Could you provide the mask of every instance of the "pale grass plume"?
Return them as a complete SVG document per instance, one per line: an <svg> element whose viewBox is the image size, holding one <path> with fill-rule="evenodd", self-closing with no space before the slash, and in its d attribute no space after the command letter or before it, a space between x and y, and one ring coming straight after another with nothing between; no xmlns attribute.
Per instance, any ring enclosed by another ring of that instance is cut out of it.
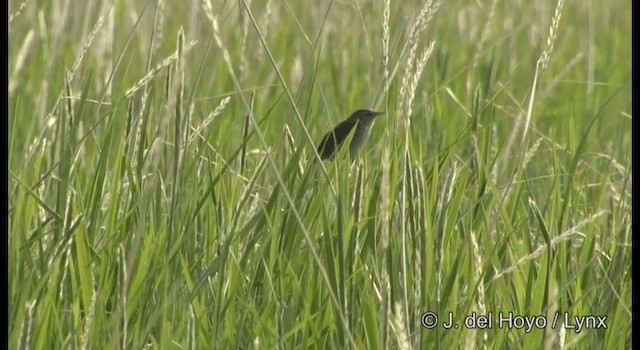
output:
<svg viewBox="0 0 640 350"><path fill-rule="evenodd" d="M33 299L25 304L26 310L26 318L25 316L26 327L23 326L22 332L23 330L22 336L18 340L18 349L30 349L32 332L33 320L33 311L35 307L37 300ZM24 338L24 347L21 346L23 341Z"/></svg>
<svg viewBox="0 0 640 350"><path fill-rule="evenodd" d="M471 170L472 173L476 173L481 162L480 155L478 152L478 147L477 134L474 132L470 137L470 147L471 153L469 162L469 166Z"/></svg>
<svg viewBox="0 0 640 350"><path fill-rule="evenodd" d="M185 45L185 32L183 26L180 26L177 33L176 42L176 49L177 47L176 54L176 67L178 71L182 71L184 68Z"/></svg>
<svg viewBox="0 0 640 350"><path fill-rule="evenodd" d="M550 29L549 37L547 39L547 47L537 61L531 89L526 111L518 115L514 129L511 133L505 147L505 151L501 157L502 162L507 154L514 153L511 149L518 136L520 136L520 145L524 144L525 139L529 129L532 117L539 76L547 67L552 50L557 37L562 8L563 6L563 0L558 0L555 12ZM509 191L509 187L504 191L504 196ZM516 152L521 156L521 150Z"/></svg>
<svg viewBox="0 0 640 350"><path fill-rule="evenodd" d="M72 222L73 204L75 197L75 191L73 188L69 188L66 200L65 208L66 208L62 222L63 226L62 232L67 232L73 226ZM74 173L74 169L77 164L73 164L69 171L69 176L72 177Z"/></svg>
<svg viewBox="0 0 640 350"><path fill-rule="evenodd" d="M241 16L241 23L242 29L241 31L242 35L239 53L239 78L241 82L245 82L246 80L248 69L248 65L246 57L247 46L249 26L249 21L248 16ZM252 0L247 0L248 5L250 6Z"/></svg>
<svg viewBox="0 0 640 350"><path fill-rule="evenodd" d="M97 42L97 48L94 52L94 56L97 62L97 67L102 77L102 83L106 86L105 90L107 99L112 96L112 81L111 77L113 69L114 60L112 59L113 55L115 24L115 10L111 6L106 16L106 27L104 33Z"/></svg>
<svg viewBox="0 0 640 350"><path fill-rule="evenodd" d="M38 22L38 26L39 36L42 42L49 45L50 41L48 31L47 29L48 27L47 23L45 19L44 11L41 9L37 11ZM48 68L50 67L51 63L50 61L48 64Z"/></svg>
<svg viewBox="0 0 640 350"><path fill-rule="evenodd" d="M400 100L398 103L400 107L400 111L404 114L403 119L408 122L409 118L409 114L411 107L407 102L411 100L408 97L409 93L407 92L411 89L410 84L413 68L413 63L415 59L415 51L413 46L411 51L409 51L409 56L406 63L404 74L402 78L402 82L400 85Z"/></svg>
<svg viewBox="0 0 640 350"><path fill-rule="evenodd" d="M24 162L28 161L28 158L30 154L32 154L37 151L39 147L43 155L48 145L48 139L45 137L34 137L33 141L32 141L27 149L27 151L24 155Z"/></svg>
<svg viewBox="0 0 640 350"><path fill-rule="evenodd" d="M86 149L84 141L78 145L78 147L75 152L74 161L74 167L75 165L76 164L80 164L81 161L84 157L86 153ZM85 135L85 129L84 122L81 120L78 121L77 134L77 139L82 139L83 135Z"/></svg>
<svg viewBox="0 0 640 350"><path fill-rule="evenodd" d="M621 177L630 176L630 170L621 164L616 159L613 155L604 153L596 153L595 155L599 157L603 157L604 158L611 163L613 167L618 173Z"/></svg>
<svg viewBox="0 0 640 350"><path fill-rule="evenodd" d="M177 35L177 49L175 53L168 58L164 60L161 66L166 63L167 66L174 62L176 68L172 79L168 76L166 87L168 95L166 104L165 104L161 118L157 126L156 135L148 149L149 155L149 161L147 169L153 169L159 161L163 144L168 130L168 126L174 114L179 95L182 96L184 88L184 57L187 51L195 45L197 41L191 41L189 44L185 45L184 31L181 27ZM132 88L128 90L134 92L136 87L140 88L146 84L153 76L152 74L147 74L147 76ZM156 74L158 70L153 69ZM175 160L180 162L180 159Z"/></svg>
<svg viewBox="0 0 640 350"><path fill-rule="evenodd" d="M390 292L390 282L388 274L386 268L381 268L377 279L372 279L373 283L373 289L378 300L377 307L378 305L378 322L381 324L389 322L392 318L391 315L391 311L389 310ZM388 331L383 334L383 337L388 338ZM364 265L368 273L370 273L367 265ZM384 256L382 265L384 266L384 260L386 259L386 255Z"/></svg>
<svg viewBox="0 0 640 350"><path fill-rule="evenodd" d="M564 328L562 322L554 329L552 320L553 320L556 313L560 313L558 300L559 300L557 283L554 278L549 278L549 295L548 300L550 301L546 309L546 319L549 320L546 329L544 343L544 350L550 350L560 348L562 347L559 343L559 333ZM563 318L560 315L559 319Z"/></svg>
<svg viewBox="0 0 640 350"><path fill-rule="evenodd" d="M42 116L47 115L48 100L48 96L50 92L49 83L47 79L42 79L40 90L38 94L39 98L37 110L37 115ZM50 42L48 37L47 24L44 18L44 14L42 10L38 11L39 34L42 42L47 44ZM47 70L48 72L51 68L54 60L50 60L47 64ZM44 138L44 135L40 136Z"/></svg>
<svg viewBox="0 0 640 350"><path fill-rule="evenodd" d="M485 20L481 22L480 26L482 30L479 38L474 38L476 42L474 55L471 62L472 66L467 77L466 86L466 90L469 94L473 90L472 86L473 82L473 73L476 69L480 61L480 57L484 50L487 50L488 45L486 44L492 33L495 28L494 22L495 18L495 12L497 0L492 0ZM473 36L477 31L473 30L468 30ZM469 17L480 17L479 13L478 15Z"/></svg>
<svg viewBox="0 0 640 350"><path fill-rule="evenodd" d="M567 76L577 65L581 61L584 59L585 55L583 52L577 52L573 58L566 63L565 63L563 68L557 73L554 72L554 76L550 78L549 82L541 92L540 94L541 98L548 96L555 90L559 83L563 82L563 78Z"/></svg>
<svg viewBox="0 0 640 350"><path fill-rule="evenodd" d="M381 164L382 168L380 196L381 231L381 235L380 237L382 249L387 249L389 245L389 224L391 216L389 199L390 195L390 156L388 147L385 147L383 151L382 160Z"/></svg>
<svg viewBox="0 0 640 350"><path fill-rule="evenodd" d="M180 101L184 101L185 77L185 50L184 46L185 40L185 34L182 25L178 31L177 40L178 55L176 63L177 70L177 74L179 78L179 81L175 81L174 89L178 91L178 96L176 96L180 98Z"/></svg>
<svg viewBox="0 0 640 350"><path fill-rule="evenodd" d="M488 39L489 39L491 35L491 31L494 27L495 13L496 5L499 0L492 0L488 13L487 18L483 25L483 29L481 34L479 43L478 44L476 53L479 53L480 49L486 48L486 43ZM473 63L477 65L477 60Z"/></svg>
<svg viewBox="0 0 640 350"><path fill-rule="evenodd" d="M549 35L547 39L547 44L546 48L543 52L537 63L537 64L541 66L541 70L544 71L547 67L549 62L550 56L553 50L555 42L556 41L559 27L559 23L561 18L564 0L558 0L555 10L551 25L549 29Z"/></svg>
<svg viewBox="0 0 640 350"><path fill-rule="evenodd" d="M540 146L543 139L539 137L531 148L525 153L522 164L521 168L524 169L533 156L538 150L539 146Z"/></svg>
<svg viewBox="0 0 640 350"><path fill-rule="evenodd" d="M401 249L400 256L401 260L399 273L402 278L403 292L403 300L405 303L405 310L408 311L407 278L407 241L406 222L405 218L407 217L406 211L407 201L407 181L410 181L411 174L407 169L408 165L407 165L409 154L407 143L405 143L405 148L403 154L402 166L403 172L403 177L401 181L400 196L400 211L395 211L394 214L398 214L400 217L395 217L391 220L399 225L399 229ZM408 137L404 139L407 141ZM405 129L406 132L409 129Z"/></svg>
<svg viewBox="0 0 640 350"><path fill-rule="evenodd" d="M444 87L444 90L458 106L459 107L461 111L463 111L466 116L470 118L472 117L471 113L457 95L448 87Z"/></svg>
<svg viewBox="0 0 640 350"><path fill-rule="evenodd" d="M564 322L562 322L561 326L560 324L560 329L558 333L558 348L561 350L567 349L566 348L566 328Z"/></svg>
<svg viewBox="0 0 640 350"><path fill-rule="evenodd" d="M154 43L154 50L160 49L163 40L164 32L166 5L164 0L158 0L157 5L155 18Z"/></svg>
<svg viewBox="0 0 640 350"><path fill-rule="evenodd" d="M407 64L405 73L405 77L411 69L414 62L419 41L420 34L424 31L441 4L441 1L428 0L425 4L413 23L409 33L408 46L409 44L409 54L407 58Z"/></svg>
<svg viewBox="0 0 640 350"><path fill-rule="evenodd" d="M211 23L213 31L214 36L214 40L220 49L222 50L223 58L230 70L233 66L229 52L226 47L223 43L220 35L220 31L219 24L217 18L214 14L212 6L210 0L203 0L202 5L206 16Z"/></svg>
<svg viewBox="0 0 640 350"><path fill-rule="evenodd" d="M265 6L265 11L262 20L263 27L262 25L263 36L267 38L268 34L269 27L272 22L272 16L274 13L273 9L274 5L272 0L267 0L267 2Z"/></svg>
<svg viewBox="0 0 640 350"><path fill-rule="evenodd" d="M138 90L145 86L161 70L166 67L175 66L175 71L169 70L171 74L167 74L167 78L165 84L165 92L167 101L163 107L163 112L158 123L155 131L155 135L148 149L148 156L149 162L144 172L153 172L153 168L157 165L161 154L162 146L166 141L165 139L169 124L173 118L178 99L178 95L182 96L184 87L183 80L184 69L181 69L183 62L183 58L187 51L193 47L197 42L195 40L186 45L184 43L184 32L181 26L177 34L176 51L170 56L164 59L160 65L153 69L143 78L126 91L125 96L130 97ZM177 142L182 139L176 139ZM180 159L175 160L180 162Z"/></svg>
<svg viewBox="0 0 640 350"><path fill-rule="evenodd" d="M53 6L53 11L49 13L52 23L43 30L51 33L51 37L54 41L61 37L66 25L70 20L70 12L71 5L74 1L56 1L52 2Z"/></svg>
<svg viewBox="0 0 640 350"><path fill-rule="evenodd" d="M193 303L191 303L188 307L188 314L189 312L187 323L187 331L186 329L188 345L189 343L193 347L196 343L197 335L196 337L197 322Z"/></svg>
<svg viewBox="0 0 640 350"><path fill-rule="evenodd" d="M301 57L297 55L294 60L294 62L291 69L291 75L290 73L292 83L291 86L297 88L299 88L302 81L303 75L303 69Z"/></svg>
<svg viewBox="0 0 640 350"><path fill-rule="evenodd" d="M199 126L195 128L192 127L193 132L187 144L191 144L197 138L204 140L202 133L213 121L216 117L220 115L227 106L230 101L230 96L226 96L228 97L223 98L215 109L205 117Z"/></svg>
<svg viewBox="0 0 640 350"><path fill-rule="evenodd" d="M531 96L530 98L521 140L523 140L528 130L531 118L534 98L537 87L537 82L539 74L543 72L547 67L557 38L559 26L564 0L558 0L555 11L549 31L549 35L547 39L547 45L541 56L537 61L533 84L531 91Z"/></svg>
<svg viewBox="0 0 640 350"><path fill-rule="evenodd" d="M414 282L414 299L416 303L420 302L422 287L422 247L425 243L419 239L414 249L414 261L413 263L415 267L413 274ZM415 178L414 183L414 196L417 198L425 198L423 185L425 181L422 167L416 166L414 169ZM418 202L421 209L424 205L424 200ZM424 221L420 216L418 219Z"/></svg>
<svg viewBox="0 0 640 350"><path fill-rule="evenodd" d="M247 212L246 219L243 224L243 226L249 223L249 222L254 216L258 214L260 209L262 209L261 205L264 201L261 197L260 192L255 190L251 196L253 199L250 204Z"/></svg>
<svg viewBox="0 0 640 350"><path fill-rule="evenodd" d="M440 1L429 0L424 6L417 17L410 31L408 42L409 52L406 60L404 73L400 89L400 96L402 96L400 103L400 110L405 114L404 119L407 123L410 116L412 96L409 95L416 93L411 91L412 87L412 81L416 80L416 74L419 79L418 69L414 72L414 66L416 63L416 58L420 35L425 29L440 5ZM424 60L423 65L433 49L430 43L431 49L427 48L423 53L421 60Z"/></svg>
<svg viewBox="0 0 640 350"><path fill-rule="evenodd" d="M410 32L410 36L408 41L409 53L405 65L405 70L402 82L400 88L400 94L399 109L403 115L404 135L404 147L402 164L403 176L406 176L409 147L408 148L410 117L412 113L411 107L419 79L421 75L428 58L433 50L434 42L425 48L420 58L416 61L416 54L419 43L419 36L426 28L439 4L429 0L416 19ZM406 182L402 181L400 190L401 200L401 213L402 219L399 220L402 246L402 265L401 269L404 280L402 284L407 285L406 231L405 222L406 199L407 193ZM406 287L404 293L404 302L408 303L408 297ZM385 93L388 88L388 77L385 77ZM383 199L390 197L387 193L382 193ZM408 304L405 304L406 311L408 312ZM385 150L385 154L388 154L388 146ZM381 220L386 224L386 219ZM402 349L403 345L401 342L400 346ZM389 52L384 52L387 56ZM383 172L383 180L385 176Z"/></svg>
<svg viewBox="0 0 640 350"><path fill-rule="evenodd" d="M69 285L68 280L67 282L70 261L74 261L71 253L72 247L72 240L68 239L64 245L64 251L59 255L66 254L66 256L64 260L64 264L61 268L62 272L62 276L60 280L61 282L59 286L59 290L58 297L59 300L64 300L65 296L65 292L68 285ZM54 260L52 258L50 261Z"/></svg>
<svg viewBox="0 0 640 350"><path fill-rule="evenodd" d="M475 279L477 283L478 287L477 305L479 314L483 315L487 314L486 306L485 291L484 284L482 280L482 270L483 264L482 257L478 243L475 231L471 230L469 236L470 236L472 251L474 259L474 271ZM483 339L483 349L487 350L488 338L488 334L486 329L482 329Z"/></svg>
<svg viewBox="0 0 640 350"><path fill-rule="evenodd" d="M390 17L390 0L385 0L384 3L383 18L382 27L383 31L382 38L383 63L385 94L387 93L389 85L389 53L390 31L389 25Z"/></svg>
<svg viewBox="0 0 640 350"><path fill-rule="evenodd" d="M446 218L446 209L450 202L454 186L459 175L459 172L457 162L454 161L451 168L445 178L445 182L442 187L441 194L436 207L436 216L437 230L435 238L435 253L437 288L437 297L438 303L441 299L442 281L442 258L444 254L444 245L442 244L446 230L445 226Z"/></svg>
<svg viewBox="0 0 640 350"><path fill-rule="evenodd" d="M594 214L579 222L575 225L561 234L551 239L550 245L553 247L562 242L577 239L583 239L584 235L579 230L584 226L594 221L599 217L605 214L607 210L602 210ZM547 244L543 244L537 248L534 252L522 257L513 265L496 274L491 280L492 282L501 278L505 275L517 270L518 268L526 263L536 259L540 255L547 251Z"/></svg>
<svg viewBox="0 0 640 350"><path fill-rule="evenodd" d="M41 181L38 187L37 192L40 199L45 200L48 192L47 189L47 181ZM38 207L38 216L41 222L45 223L48 217L47 211L40 204ZM43 234L41 239L41 243L44 247L48 247L51 240L52 232ZM42 144L42 154L45 154L46 144L46 140L44 140Z"/></svg>
<svg viewBox="0 0 640 350"><path fill-rule="evenodd" d="M144 89L141 96L140 105L140 110L137 117L136 130L134 136L132 157L133 165L132 169L136 169L138 159L137 155L142 144L142 138L144 122L144 116L147 109L147 105L148 93L147 89Z"/></svg>
<svg viewBox="0 0 640 350"><path fill-rule="evenodd" d="M24 66L24 63L33 42L34 36L34 29L30 29L26 35L15 59L15 63L13 67L13 71L10 79L9 80L9 95L12 95L18 85L20 81L18 78Z"/></svg>
<svg viewBox="0 0 640 350"><path fill-rule="evenodd" d="M362 216L361 212L362 212L361 206L364 189L363 182L364 166L364 162L362 159L358 159L356 166L356 177L354 187L353 197L351 206L353 209L353 217L355 222L359 222ZM354 252L361 252L361 246L356 239L356 244L354 248ZM356 235L360 235L360 230L357 230Z"/></svg>
<svg viewBox="0 0 640 350"><path fill-rule="evenodd" d="M421 32L425 30L428 24L432 19L435 13L439 8L441 4L440 0L437 1L433 0L428 0L423 7L420 12L412 28L411 33L411 37L417 39Z"/></svg>
<svg viewBox="0 0 640 350"><path fill-rule="evenodd" d="M426 64L434 49L435 41L433 41L425 48L417 62L415 70L408 80L408 87L406 88L405 95L401 95L405 97L403 105L404 109L403 112L407 121L406 125L408 126L409 124L410 117L412 113L412 104L415 96L415 92L424 67Z"/></svg>
<svg viewBox="0 0 640 350"><path fill-rule="evenodd" d="M443 195L441 195L437 205L437 214L440 220L444 220L445 210L451 200L453 192L459 172L458 165L456 161L454 161L446 177L445 182L443 185L442 190Z"/></svg>
<svg viewBox="0 0 640 350"><path fill-rule="evenodd" d="M94 288L92 288L92 294L91 301L88 312L85 317L85 320L83 328L83 332L81 336L81 340L80 349L89 349L89 337L95 313L97 297L97 293L98 294Z"/></svg>
<svg viewBox="0 0 640 350"><path fill-rule="evenodd" d="M96 22L92 30L85 39L81 48L76 55L74 62L70 70L67 71L65 78L68 85L72 82L74 77L82 62L86 53L92 45L93 41L101 28L108 13L113 5L113 1L104 6L102 13ZM45 118L46 123L54 124L57 122L57 118L53 115L64 95L64 87L50 111ZM55 15L54 18L59 19Z"/></svg>
<svg viewBox="0 0 640 350"><path fill-rule="evenodd" d="M378 299L380 307L381 305L380 315L385 317L385 320L388 320L387 316L389 315L385 312L385 308L390 297L390 282L388 274L386 269L381 269L378 284L377 286L374 282L374 290Z"/></svg>
<svg viewBox="0 0 640 350"><path fill-rule="evenodd" d="M81 49L77 55L72 67L68 72L66 77L69 84L73 79L82 62L85 55L91 46L97 34L103 25L105 20L111 9L113 5L113 1L105 5L100 16L96 22L92 30L89 34L85 40Z"/></svg>
<svg viewBox="0 0 640 350"><path fill-rule="evenodd" d="M21 3L16 11L10 15L9 21L9 25L13 20L13 19L20 15L26 6L29 2L29 0L26 0Z"/></svg>
<svg viewBox="0 0 640 350"><path fill-rule="evenodd" d="M296 150L296 146L295 139L288 124L284 124L284 129L285 149L289 150L289 154L293 154Z"/></svg>
<svg viewBox="0 0 640 350"><path fill-rule="evenodd" d="M169 66L178 60L179 50L178 48L174 53L166 58L159 64L148 72L148 73L125 92L125 96L130 97L136 92L146 85L163 69ZM193 40L187 44L183 47L183 53L188 52L197 42L197 40Z"/></svg>
<svg viewBox="0 0 640 350"><path fill-rule="evenodd" d="M414 99L415 95L415 91L425 65L428 60L433 52L434 47L435 45L435 41L432 41L424 50L421 55L417 62L416 69L411 81L410 90L410 102Z"/></svg>
<svg viewBox="0 0 640 350"><path fill-rule="evenodd" d="M56 241L52 240L56 246L51 250L56 252L56 254L51 254L45 258L47 258L46 266L51 269L55 268L54 267L54 262L61 256L66 253L69 248L70 250L71 240L67 239L68 240L60 240ZM59 295L60 299L62 296L62 291ZM65 285L61 285L61 290ZM64 280L64 274L63 277L61 280Z"/></svg>
<svg viewBox="0 0 640 350"><path fill-rule="evenodd" d="M185 115L188 116L188 120L190 120L191 116L195 115L194 114L195 106L195 101L192 100L187 109L187 111ZM185 140L184 140L185 142L190 133L186 132L188 133L185 133ZM190 140L190 137L189 138ZM186 143L185 144L186 146Z"/></svg>
<svg viewBox="0 0 640 350"><path fill-rule="evenodd" d="M492 141L490 145L491 154L493 155L498 154L498 150L499 148L498 143L498 139L497 134L498 136L497 127L495 123L490 126L491 128L491 141ZM491 167L490 173L490 177L492 181L492 183L496 184L498 179L498 169L495 165Z"/></svg>
<svg viewBox="0 0 640 350"><path fill-rule="evenodd" d="M402 304L399 300L394 303L394 310L392 317L390 317L392 329L393 329L398 343L398 348L404 350L411 349L409 342L409 337L407 327L404 321L404 313L402 309Z"/></svg>
<svg viewBox="0 0 640 350"><path fill-rule="evenodd" d="M412 273L414 274L413 279L414 277L414 286L413 284L414 293L413 297L416 302L419 302L420 300L422 288L422 269L420 268L422 265L422 259L421 252L418 245L414 252L414 263L415 269Z"/></svg>
<svg viewBox="0 0 640 350"><path fill-rule="evenodd" d="M129 279L128 275L127 264L124 245L122 242L117 249L118 257L120 261L121 271L119 283L120 285L119 292L120 296L119 298L120 300L119 307L121 311L122 329L122 344L124 350L126 344L128 325L128 318L127 311L128 301L127 296Z"/></svg>

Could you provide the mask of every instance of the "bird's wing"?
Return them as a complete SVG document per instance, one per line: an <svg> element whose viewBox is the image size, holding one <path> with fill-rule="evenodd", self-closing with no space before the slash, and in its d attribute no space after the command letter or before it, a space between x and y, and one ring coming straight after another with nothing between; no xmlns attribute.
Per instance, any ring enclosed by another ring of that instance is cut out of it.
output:
<svg viewBox="0 0 640 350"><path fill-rule="evenodd" d="M356 124L358 120L350 119L346 119L340 123L331 131L326 134L322 139L318 148L318 152L323 159L334 157L333 156L336 151L342 144L347 137L350 132Z"/></svg>

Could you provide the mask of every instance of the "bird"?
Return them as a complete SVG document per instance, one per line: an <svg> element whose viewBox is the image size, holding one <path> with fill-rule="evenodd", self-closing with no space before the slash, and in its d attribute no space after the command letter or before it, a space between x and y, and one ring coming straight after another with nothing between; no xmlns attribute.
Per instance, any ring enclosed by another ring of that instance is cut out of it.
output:
<svg viewBox="0 0 640 350"><path fill-rule="evenodd" d="M353 129L355 129L349 148L351 158L354 159L357 153L369 136L372 125L376 117L384 113L366 109L361 109L356 111L336 126L322 138L317 150L322 160L332 160L335 156L346 139Z"/></svg>

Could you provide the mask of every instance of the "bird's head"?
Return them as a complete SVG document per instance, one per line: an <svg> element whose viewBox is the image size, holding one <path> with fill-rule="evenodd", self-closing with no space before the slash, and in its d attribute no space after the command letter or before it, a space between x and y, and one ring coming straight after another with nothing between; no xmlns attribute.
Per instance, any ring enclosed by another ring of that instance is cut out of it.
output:
<svg viewBox="0 0 640 350"><path fill-rule="evenodd" d="M375 118L383 114L385 112L379 112L367 109L361 109L356 111L348 118L350 119L359 121L362 123L368 123L372 122Z"/></svg>

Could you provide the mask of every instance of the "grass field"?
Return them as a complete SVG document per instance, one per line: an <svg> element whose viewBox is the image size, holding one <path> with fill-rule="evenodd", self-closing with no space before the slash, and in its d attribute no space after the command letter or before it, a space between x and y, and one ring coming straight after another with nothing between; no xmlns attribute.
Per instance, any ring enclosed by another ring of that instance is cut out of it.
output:
<svg viewBox="0 0 640 350"><path fill-rule="evenodd" d="M631 343L631 3L620 1L350 1L232 0L9 1L9 348L14 349L456 349L626 349ZM345 147L334 162L321 162L315 149L323 134L361 107L385 111L356 160L350 163Z"/></svg>

